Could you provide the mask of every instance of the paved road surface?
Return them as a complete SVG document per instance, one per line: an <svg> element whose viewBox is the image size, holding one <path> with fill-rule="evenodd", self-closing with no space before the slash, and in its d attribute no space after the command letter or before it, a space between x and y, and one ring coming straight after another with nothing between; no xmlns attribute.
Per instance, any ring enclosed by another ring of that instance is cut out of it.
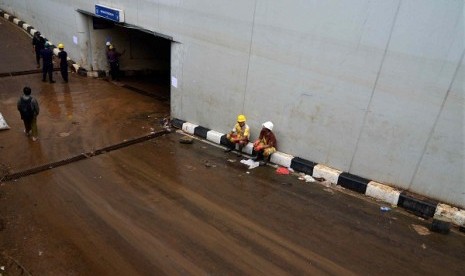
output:
<svg viewBox="0 0 465 276"><path fill-rule="evenodd" d="M352 275L464 275L465 235L454 231L448 235L430 233L427 229L430 223L395 209L384 214L379 208L382 204L337 188L301 182L295 175L276 175L273 167L261 167L248 171L234 154L224 154L220 148L196 140L193 145L179 144L180 134L171 133L163 136L10 181L0 183L0 267L5 265L5 275L156 275ZM0 132L0 163L12 173L57 161L160 130L159 119L169 111L167 104L104 81L71 76L70 83L42 84L37 73L21 76L0 78L0 109L13 129ZM20 90L24 84L30 84L42 107L39 119L40 139L34 144L23 135L21 122L14 106ZM14 26L0 19L0 35L15 46L8 55L21 57L21 45L28 42ZM1 63L0 73L10 71L10 63ZM18 58L24 68L28 68L29 60ZM5 52L0 52L0 60L6 60Z"/></svg>

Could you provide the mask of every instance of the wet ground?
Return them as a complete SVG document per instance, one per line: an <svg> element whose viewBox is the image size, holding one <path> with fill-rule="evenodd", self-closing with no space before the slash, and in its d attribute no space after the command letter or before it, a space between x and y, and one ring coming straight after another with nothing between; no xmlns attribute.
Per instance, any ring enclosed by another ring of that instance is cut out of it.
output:
<svg viewBox="0 0 465 276"><path fill-rule="evenodd" d="M302 182L294 175L277 175L272 167L266 166L248 170L233 153L226 154L218 147L196 140L191 144L180 144L181 133L172 132L137 143L25 176L17 179L0 183L0 274L5 275L305 275L331 274L336 275L365 275L464 275L465 235L454 230L447 235L428 232L430 223L395 208L389 212L379 211L383 204L334 187ZM69 84L62 83L59 74L55 72L56 84L42 83L40 73L0 78L0 111L12 129L0 131L0 164L10 173L16 173L115 145L162 130L160 120L169 113L168 102L106 81L71 75ZM0 19L0 35L12 51L0 53L0 73L34 69L35 65L29 38L18 28ZM41 106L39 121L39 141L33 142L24 136L22 123L16 110L16 102L24 85L30 85ZM127 84L152 93L158 88L131 78Z"/></svg>

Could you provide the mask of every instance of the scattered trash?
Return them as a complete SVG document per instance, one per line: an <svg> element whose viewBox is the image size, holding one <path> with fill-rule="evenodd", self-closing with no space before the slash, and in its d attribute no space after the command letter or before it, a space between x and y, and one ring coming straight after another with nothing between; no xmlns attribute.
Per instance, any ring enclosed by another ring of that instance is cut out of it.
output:
<svg viewBox="0 0 465 276"><path fill-rule="evenodd" d="M380 209L382 212L387 212L391 210L391 208L386 206L381 206Z"/></svg>
<svg viewBox="0 0 465 276"><path fill-rule="evenodd" d="M5 266L0 266L0 269L4 271L5 270Z"/></svg>
<svg viewBox="0 0 465 276"><path fill-rule="evenodd" d="M312 183L317 181L313 178L313 177L309 175L306 175L303 177L306 182L312 182Z"/></svg>
<svg viewBox="0 0 465 276"><path fill-rule="evenodd" d="M188 169L186 170L193 171L195 170L195 167L189 165L185 165L186 168Z"/></svg>
<svg viewBox="0 0 465 276"><path fill-rule="evenodd" d="M331 187L332 183L330 181L324 180L326 181L321 181L323 182L319 183L328 188Z"/></svg>
<svg viewBox="0 0 465 276"><path fill-rule="evenodd" d="M70 133L68 132L62 132L57 135L60 137L66 137L70 135Z"/></svg>
<svg viewBox="0 0 465 276"><path fill-rule="evenodd" d="M165 130L171 132L171 128L170 117L168 116L169 117L165 117L161 122L162 125Z"/></svg>
<svg viewBox="0 0 465 276"><path fill-rule="evenodd" d="M430 231L426 227L419 225L412 224L413 229L420 235L429 235L430 233Z"/></svg>
<svg viewBox="0 0 465 276"><path fill-rule="evenodd" d="M248 166L249 166L248 170L253 169L259 166L259 162L256 162L251 159L246 159L248 160L241 160L240 163L244 164Z"/></svg>
<svg viewBox="0 0 465 276"><path fill-rule="evenodd" d="M184 136L184 137L180 139L180 143L185 144L192 144L193 142L193 138L189 136Z"/></svg>
<svg viewBox="0 0 465 276"><path fill-rule="evenodd" d="M208 168L211 167L216 167L216 164L215 163L211 163L207 160L204 161L204 166Z"/></svg>
<svg viewBox="0 0 465 276"><path fill-rule="evenodd" d="M278 167L276 171L276 174L283 175L289 175L289 173L290 173L288 169L284 167Z"/></svg>
<svg viewBox="0 0 465 276"><path fill-rule="evenodd" d="M334 194L334 191L332 189L328 188L327 188L323 190L332 194Z"/></svg>
<svg viewBox="0 0 465 276"><path fill-rule="evenodd" d="M43 252L41 251L39 251L39 256L42 256Z"/></svg>
<svg viewBox="0 0 465 276"><path fill-rule="evenodd" d="M3 117L3 116L0 112L0 130L3 130L10 129L10 128Z"/></svg>
<svg viewBox="0 0 465 276"><path fill-rule="evenodd" d="M427 248L425 244L423 242L422 247L424 249L426 249Z"/></svg>
<svg viewBox="0 0 465 276"><path fill-rule="evenodd" d="M230 159L226 160L231 163L237 162L235 161L237 160Z"/></svg>
<svg viewBox="0 0 465 276"><path fill-rule="evenodd" d="M247 170L246 174L250 174L249 170L248 172Z"/></svg>

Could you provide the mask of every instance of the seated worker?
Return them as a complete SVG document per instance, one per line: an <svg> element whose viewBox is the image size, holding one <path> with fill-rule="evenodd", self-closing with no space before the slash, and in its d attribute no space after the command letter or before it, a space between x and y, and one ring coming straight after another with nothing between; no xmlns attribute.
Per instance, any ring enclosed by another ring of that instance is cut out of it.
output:
<svg viewBox="0 0 465 276"><path fill-rule="evenodd" d="M272 131L273 127L273 122L268 121L263 123L261 132L258 139L254 143L254 150L257 155L253 160L258 161L264 159L264 165L268 162L272 153L276 152L277 144L276 138Z"/></svg>
<svg viewBox="0 0 465 276"><path fill-rule="evenodd" d="M245 125L246 119L245 115L240 114L237 118L237 122L232 130L232 131L227 134L228 147L229 148L225 149L225 152L229 152L235 149L236 144L240 145L239 146L239 151L236 155L240 156L243 147L248 144L250 135L250 131L249 127L246 123Z"/></svg>

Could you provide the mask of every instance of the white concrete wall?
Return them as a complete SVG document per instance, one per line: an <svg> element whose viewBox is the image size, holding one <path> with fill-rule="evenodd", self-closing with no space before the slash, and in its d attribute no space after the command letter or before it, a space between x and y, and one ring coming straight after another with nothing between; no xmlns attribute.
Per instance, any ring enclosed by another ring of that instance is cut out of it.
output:
<svg viewBox="0 0 465 276"><path fill-rule="evenodd" d="M95 3L108 5L125 11L126 22L172 37L171 73L178 81L177 87L172 87L172 116L223 132L231 128L237 114L246 113L255 138L263 121L270 120L274 122L280 150L309 160L425 195L454 205L465 206L465 153L464 31L464 0L402 0L318 1L298 0L286 1L270 0L208 1L144 0L70 1L0 0L0 8L13 13L39 29L48 37L68 42L79 30L76 23L77 9L93 12ZM67 50L85 60L83 44Z"/></svg>

